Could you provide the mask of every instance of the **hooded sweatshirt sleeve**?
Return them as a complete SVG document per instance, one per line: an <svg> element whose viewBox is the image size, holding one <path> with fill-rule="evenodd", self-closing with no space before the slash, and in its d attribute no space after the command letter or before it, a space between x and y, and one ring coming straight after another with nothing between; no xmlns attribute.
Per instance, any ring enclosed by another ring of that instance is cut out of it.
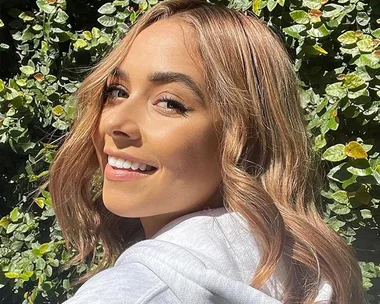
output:
<svg viewBox="0 0 380 304"><path fill-rule="evenodd" d="M111 304L134 303L138 304L149 303L170 303L177 304L181 303L175 295L162 280L143 264L137 262L120 265L110 268L99 273L90 279L80 287L73 297L63 303L66 304Z"/></svg>
<svg viewBox="0 0 380 304"><path fill-rule="evenodd" d="M140 242L125 252L118 260L115 266L99 273L85 283L72 298L63 304L85 304L93 303L120 304L124 303L139 304L151 303L190 304L194 303L225 304L229 303L238 304L252 303L269 304L276 304L280 302L253 288L241 282L233 280L213 269L207 268L205 264L190 252L179 246L158 240L150 240Z"/></svg>
<svg viewBox="0 0 380 304"><path fill-rule="evenodd" d="M140 241L124 251L112 267L99 273L85 283L72 298L63 304L120 304L124 303L133 304L162 304L246 304L250 303L261 304L277 304L281 303L283 291L282 285L283 279L287 275L286 271L280 271L269 280L262 290L255 289L250 284L254 272L260 259L260 254L256 241L249 232L246 224L238 214L230 214L223 208L198 212L181 217L168 224L150 239ZM326 282L316 300L324 304L330 303L332 293L331 286Z"/></svg>

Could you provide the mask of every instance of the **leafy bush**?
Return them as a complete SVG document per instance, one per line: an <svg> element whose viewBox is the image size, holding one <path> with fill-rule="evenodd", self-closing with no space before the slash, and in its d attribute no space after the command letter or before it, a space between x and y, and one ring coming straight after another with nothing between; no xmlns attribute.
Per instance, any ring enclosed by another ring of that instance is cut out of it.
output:
<svg viewBox="0 0 380 304"><path fill-rule="evenodd" d="M107 3L95 0L25 0L3 2L0 7L0 187L0 238L0 301L4 303L60 303L75 291L69 283L92 266L79 265L69 268L63 267L73 253L67 250L55 220L49 191L43 191L41 196L36 198L35 194L53 159L61 138L71 124L75 114L75 105L70 96L79 86L89 67L95 64L120 38L137 18L158 0L117 0ZM251 10L282 31L286 43L290 46L301 81L302 105L305 110L309 133L314 139L314 150L321 154L323 167L327 175L323 195L326 211L326 221L355 248L363 270L364 282L371 303L379 302L380 254L379 230L380 172L379 106L380 102L380 3L375 0L252 0L216 1L236 9Z"/></svg>

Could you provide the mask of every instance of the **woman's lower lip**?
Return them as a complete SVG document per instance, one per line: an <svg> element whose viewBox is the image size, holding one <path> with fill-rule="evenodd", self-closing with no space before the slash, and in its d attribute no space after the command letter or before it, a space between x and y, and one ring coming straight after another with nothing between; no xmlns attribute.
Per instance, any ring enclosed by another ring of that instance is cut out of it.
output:
<svg viewBox="0 0 380 304"><path fill-rule="evenodd" d="M123 169L115 168L108 164L107 164L104 172L105 176L108 180L117 181L126 181L135 180L141 178L146 177L154 173L157 170L145 172L139 171L134 171L131 169Z"/></svg>

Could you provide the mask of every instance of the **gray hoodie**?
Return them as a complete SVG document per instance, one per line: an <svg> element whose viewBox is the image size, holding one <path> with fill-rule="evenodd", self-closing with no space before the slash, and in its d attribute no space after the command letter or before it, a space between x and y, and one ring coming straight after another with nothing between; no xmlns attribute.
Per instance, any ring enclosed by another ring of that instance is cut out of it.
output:
<svg viewBox="0 0 380 304"><path fill-rule="evenodd" d="M113 267L99 273L82 285L73 297L68 300L63 304L119 304L123 303L134 304L144 304L148 303L157 304L206 304L210 303L221 304L231 303L236 304L256 303L261 304L276 304L281 303L282 287L282 279L285 275L284 265L280 265L276 273L266 284L263 289L258 290L249 286L254 270L257 266L259 259L259 251L256 243L249 233L246 221L236 212L228 213L225 207L191 213L178 218L165 226L150 239L141 241L128 248L118 259ZM327 304L331 302L332 290L328 283L324 282L320 285L320 289L316 302Z"/></svg>

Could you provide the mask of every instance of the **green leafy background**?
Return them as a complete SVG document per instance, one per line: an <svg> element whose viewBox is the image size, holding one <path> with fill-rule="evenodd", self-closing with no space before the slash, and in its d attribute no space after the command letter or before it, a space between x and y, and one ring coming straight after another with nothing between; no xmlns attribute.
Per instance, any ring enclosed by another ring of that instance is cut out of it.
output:
<svg viewBox="0 0 380 304"><path fill-rule="evenodd" d="M70 282L97 264L64 267L73 253L66 248L55 219L49 192L44 190L38 198L35 194L53 159L61 138L73 121L75 106L70 94L76 91L88 69L107 53L142 13L158 2L157 0L117 0L110 2L91 0L34 0L12 1L3 0L0 4L0 231L0 303L60 303L75 292ZM322 192L327 223L354 248L361 265L369 303L380 303L380 243L379 239L380 163L380 111L380 2L376 0L243 0L215 1L235 9L252 11L277 28L290 48L301 83L302 101L314 150L322 156L322 168L326 174L325 184Z"/></svg>

